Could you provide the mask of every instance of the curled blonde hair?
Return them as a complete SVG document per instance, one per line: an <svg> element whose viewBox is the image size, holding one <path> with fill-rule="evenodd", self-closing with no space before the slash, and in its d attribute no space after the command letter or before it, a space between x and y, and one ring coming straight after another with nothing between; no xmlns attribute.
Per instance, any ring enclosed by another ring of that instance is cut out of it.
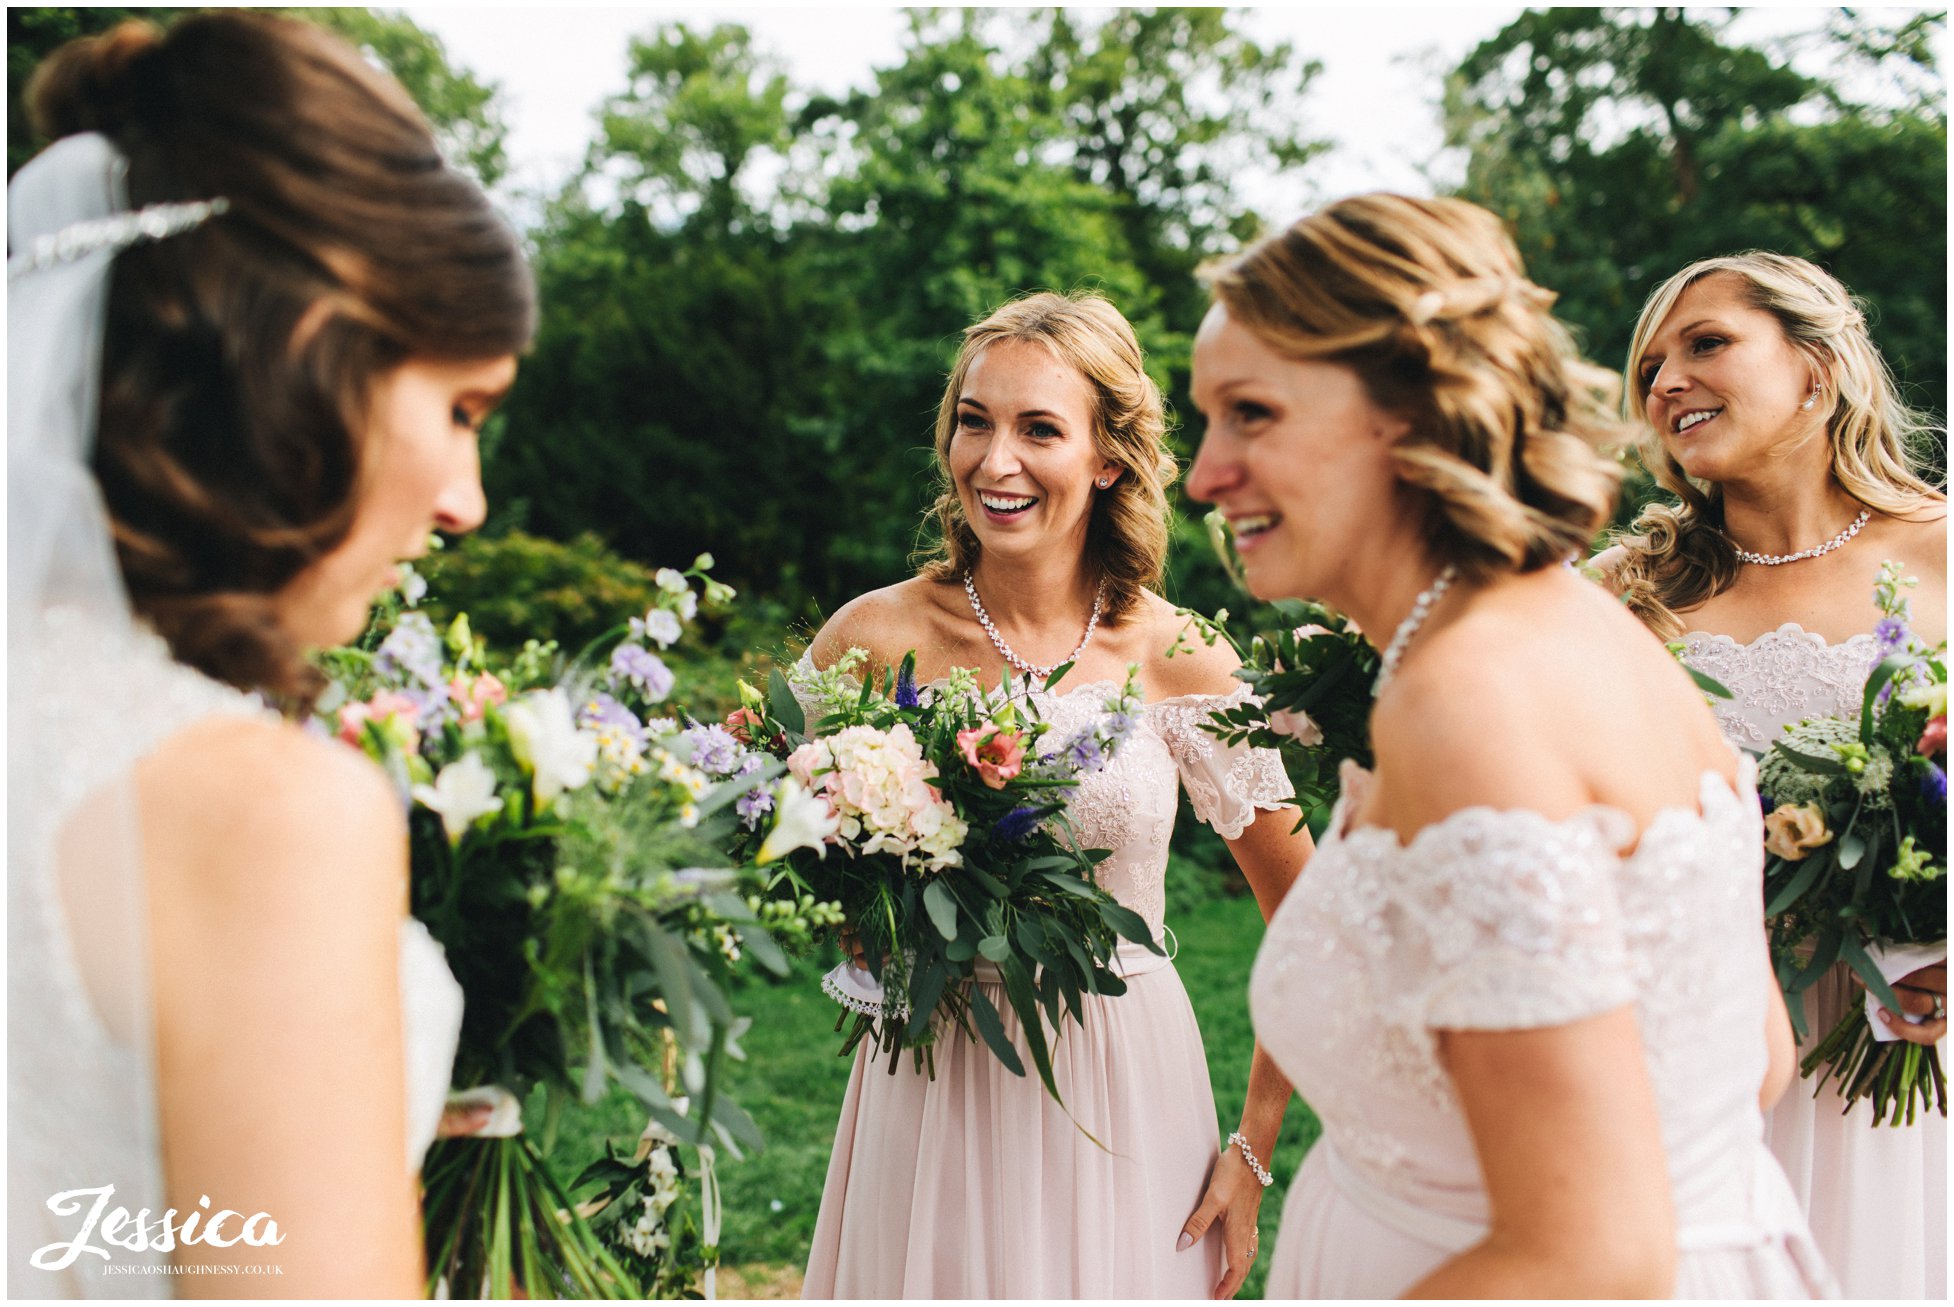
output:
<svg viewBox="0 0 1954 1307"><path fill-rule="evenodd" d="M1179 471L1165 445L1166 417L1161 391L1144 369L1144 355L1130 324L1110 302L1096 294L1041 292L1011 301L967 329L939 406L934 442L940 489L932 510L940 538L919 573L932 582L959 579L978 559L982 548L965 515L950 472L949 449L957 427L957 406L969 369L987 348L1002 341L1037 342L1084 377L1095 395L1091 427L1098 456L1123 470L1111 487L1096 493L1087 530L1086 561L1105 583L1104 621L1116 623L1135 611L1145 591L1158 587L1164 574L1169 535L1166 490Z"/></svg>
<svg viewBox="0 0 1954 1307"><path fill-rule="evenodd" d="M1920 474L1914 446L1927 429L1922 417L1904 403L1890 370L1869 336L1863 304L1830 274L1804 259L1763 250L1697 260L1666 280L1648 298L1637 321L1624 370L1624 410L1639 406L1644 392L1636 370L1653 337L1688 288L1709 276L1727 274L1742 278L1750 305L1775 317L1788 342L1810 362L1829 412L1824 413L1832 476L1847 493L1869 508L1894 516L1911 512L1940 497ZM1639 453L1657 483L1677 497L1678 503L1648 505L1618 541L1625 553L1613 576L1630 608L1657 634L1672 639L1684 629L1677 612L1695 608L1734 584L1739 567L1735 544L1724 531L1721 486L1688 477L1644 420Z"/></svg>
<svg viewBox="0 0 1954 1307"><path fill-rule="evenodd" d="M1403 418L1411 428L1392 450L1397 476L1425 494L1425 535L1434 554L1477 580L1506 571L1529 571L1583 552L1613 508L1620 472L1598 447L1626 434L1613 417L1614 376L1581 361L1565 328L1547 312L1556 296L1527 280L1517 249L1494 214L1464 201L1369 194L1336 202L1206 272L1207 284L1231 316L1284 356L1338 363L1356 372L1373 403Z"/></svg>

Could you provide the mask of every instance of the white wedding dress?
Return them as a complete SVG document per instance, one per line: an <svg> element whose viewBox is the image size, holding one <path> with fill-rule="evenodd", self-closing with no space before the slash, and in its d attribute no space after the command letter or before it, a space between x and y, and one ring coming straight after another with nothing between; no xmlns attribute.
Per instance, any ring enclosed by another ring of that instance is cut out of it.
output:
<svg viewBox="0 0 1954 1307"><path fill-rule="evenodd" d="M1762 859L1760 816L1746 760L1737 787L1706 771L1700 783L1700 809L1665 809L1639 834L1627 814L1598 805L1557 821L1526 810L1463 809L1419 831L1407 846L1391 829L1348 826L1371 778L1346 761L1342 793L1323 841L1271 922L1250 979L1255 1032L1323 1123L1286 1200L1266 1290L1270 1298L1394 1298L1486 1234L1491 1211L1472 1136L1438 1053L1437 1030L1524 1030L1566 1024L1633 1004L1658 1107L1678 1226L1678 1298L1806 1298L1824 1293L1828 1279L1782 1172L1765 1147L1757 1092L1765 1074L1766 942L1758 915Z"/></svg>
<svg viewBox="0 0 1954 1307"><path fill-rule="evenodd" d="M1768 1139L1808 1214L1814 1237L1849 1298L1944 1299L1947 1295L1947 1121L1937 1111L1927 1110L1909 1126L1874 1125L1864 1102L1845 1112L1835 1078L1815 1095L1810 1081L1795 1082L1768 1118ZM1742 645L1727 636L1693 632L1683 638L1687 662L1731 690L1735 698L1713 703L1720 725L1731 743L1762 752L1789 725L1813 716L1857 717L1877 650L1875 637L1862 633L1836 645L1792 622ZM1800 1057L1864 996L1842 965L1821 978L1804 995L1807 1036Z"/></svg>
<svg viewBox="0 0 1954 1307"><path fill-rule="evenodd" d="M30 738L77 742L49 757L11 760L9 942L9 1295L16 1297L167 1297L170 1277L150 1272L165 1255L114 1250L117 1273L104 1273L103 1259L84 1255L63 1271L38 1270L29 1264L33 1251L78 1235L83 1215L56 1216L47 1203L58 1191L114 1185L109 1205L161 1214L165 1204L145 1012L117 1010L126 994L149 994L142 938L103 940L95 916L72 920L56 871L55 840L75 841L71 820L86 802L91 819L105 797L127 799L134 766L169 738L197 722L219 715L274 717L258 700L173 661L161 639L145 631L127 643L56 611L44 617L45 647L12 649L18 675L22 659L38 662L37 684L52 687L30 703L13 702L17 727ZM399 951L407 1084L408 1168L417 1169L439 1123L461 1027L462 995L439 946L418 922L400 924ZM84 834L89 847L114 852L116 832ZM132 804L111 802L104 810L133 818ZM226 1206L225 1196L212 1194L212 1209Z"/></svg>
<svg viewBox="0 0 1954 1307"><path fill-rule="evenodd" d="M1123 943L1115 961L1130 986L1121 997L1083 996L1084 1025L1067 1023L1052 1048L1053 1071L1066 1108L1052 1102L1035 1073L1015 1077L985 1048L952 1029L935 1046L935 1078L858 1050L840 1114L803 1289L808 1298L1205 1298L1223 1274L1219 1229L1185 1252L1175 1251L1181 1228L1199 1203L1219 1152L1216 1113L1200 1031L1172 960ZM1227 696L1185 696L1146 704L1139 725L1106 769L1083 780L1071 812L1084 846L1114 851L1098 868L1100 884L1163 938L1168 847L1182 785L1197 816L1229 840L1294 793L1275 752L1222 744L1199 727L1212 711L1247 700L1246 684ZM1031 696L1058 738L1090 722L1120 687L1107 681ZM825 983L830 995L861 1011L879 998L866 974L843 964ZM982 963L976 981L992 1000L1029 1071L1030 1058L994 967Z"/></svg>

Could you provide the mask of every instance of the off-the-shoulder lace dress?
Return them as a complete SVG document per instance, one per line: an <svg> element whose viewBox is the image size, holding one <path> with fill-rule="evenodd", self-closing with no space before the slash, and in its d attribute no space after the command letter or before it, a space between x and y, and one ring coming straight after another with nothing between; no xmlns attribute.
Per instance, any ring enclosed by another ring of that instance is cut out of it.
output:
<svg viewBox="0 0 1954 1307"><path fill-rule="evenodd" d="M10 1288L34 1296L168 1296L171 1281L164 1274L105 1274L91 1257L57 1273L29 1268L34 1249L77 1234L79 1216L57 1217L45 1205L56 1191L115 1184L114 1205L163 1211L163 1169L150 1090L149 1050L132 1046L97 1009L101 979L84 980L80 956L102 952L76 942L101 923L69 920L55 878L54 840L83 800L129 778L135 765L172 735L213 716L272 716L257 700L173 661L161 640L146 632L108 660L86 622L55 626L62 648L34 651L67 669L52 696L27 708L59 728L41 736L85 742L85 747L42 761L31 782L13 791L23 796L10 849L9 996ZM399 930L399 969L406 1062L407 1167L417 1170L438 1126L461 1029L462 995L440 947L417 921L405 920ZM117 1265L124 1268L160 1260L162 1253L118 1253Z"/></svg>
<svg viewBox="0 0 1954 1307"><path fill-rule="evenodd" d="M1087 997L1083 1027L1068 1026L1053 1050L1054 1073L1071 1118L1048 1098L1037 1076L1015 1077L987 1050L956 1036L938 1044L933 1081L904 1060L896 1072L858 1052L841 1110L804 1287L807 1298L1204 1298L1222 1275L1219 1237L1177 1254L1179 1230L1198 1204L1217 1154L1216 1114L1201 1039L1185 990L1171 962L1131 945L1120 954L1130 988L1118 998ZM1161 935L1165 905L1164 877L1179 788L1185 785L1196 815L1225 837L1238 836L1262 810L1286 803L1293 793L1275 753L1224 746L1198 726L1212 710L1247 697L1246 686L1228 696L1186 696L1148 704L1142 724L1107 769L1083 783L1073 812L1087 846L1114 850L1100 868L1103 885ZM1086 722L1118 688L1108 683L1033 695L1059 734ZM999 984L994 999L1014 1041L1019 1030ZM869 992L842 977L852 995Z"/></svg>
<svg viewBox="0 0 1954 1307"><path fill-rule="evenodd" d="M1782 1173L1764 1146L1757 1093L1765 1071L1766 945L1759 919L1761 820L1746 760L1738 788L1711 772L1700 783L1700 811L1667 809L1639 834L1625 813L1597 806L1558 822L1525 810L1462 809L1403 843L1390 829L1347 827L1370 778L1349 762L1329 833L1272 921L1250 982L1257 1035L1322 1121L1323 1134L1307 1156L1285 1204L1267 1288L1270 1297L1393 1298L1485 1234L1490 1210L1470 1132L1435 1049L1437 1030L1515 1030L1559 1025L1634 1004L1660 1111L1682 1249L1675 1292L1681 1297L1810 1297L1824 1289L1827 1277Z"/></svg>
<svg viewBox="0 0 1954 1307"><path fill-rule="evenodd" d="M1945 1298L1947 1294L1947 1122L1937 1113L1922 1113L1911 1126L1874 1125L1864 1102L1846 1111L1835 1080L1814 1094L1811 1082L1795 1082L1767 1119L1767 1138L1807 1213L1814 1237L1849 1298ZM1746 749L1764 750L1785 726L1815 716L1856 717L1866 681L1877 656L1877 639L1864 632L1835 645L1795 623L1787 623L1744 644L1724 635L1691 632L1683 640L1689 664L1722 682L1735 696L1713 706L1727 739ZM1807 1038L1802 1054L1864 996L1842 966L1820 978L1804 995Z"/></svg>

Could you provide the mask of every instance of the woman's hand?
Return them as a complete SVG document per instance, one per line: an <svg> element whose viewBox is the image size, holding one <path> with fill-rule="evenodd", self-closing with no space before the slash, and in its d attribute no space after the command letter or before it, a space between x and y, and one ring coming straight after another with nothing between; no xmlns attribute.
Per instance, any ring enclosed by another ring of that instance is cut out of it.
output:
<svg viewBox="0 0 1954 1307"><path fill-rule="evenodd" d="M1226 1266L1224 1276L1211 1292L1213 1300L1231 1299L1240 1289L1259 1251L1258 1218L1264 1189L1235 1145L1226 1145L1212 1173L1202 1201L1184 1226L1176 1251L1185 1251L1201 1240L1219 1219Z"/></svg>
<svg viewBox="0 0 1954 1307"><path fill-rule="evenodd" d="M1878 1016L1896 1037L1910 1043L1929 1046L1943 1038L1947 1029L1945 997L1946 993L1946 967L1944 961L1912 971L1891 986L1905 1013L1925 1018L1917 1023L1901 1019L1882 1005Z"/></svg>

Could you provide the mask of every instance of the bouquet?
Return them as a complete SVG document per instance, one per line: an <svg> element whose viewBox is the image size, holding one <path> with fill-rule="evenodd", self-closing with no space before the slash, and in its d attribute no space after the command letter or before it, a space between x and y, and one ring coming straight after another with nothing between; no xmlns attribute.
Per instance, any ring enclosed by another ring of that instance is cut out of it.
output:
<svg viewBox="0 0 1954 1307"><path fill-rule="evenodd" d="M453 1084L500 1105L481 1134L436 1142L423 1169L430 1292L630 1297L688 1282L717 1256L710 1242L636 1239L649 1252L634 1261L576 1210L522 1130L522 1105L541 1089L553 1106L573 1094L594 1102L614 1083L635 1093L664 1137L694 1145L709 1172L713 1144L759 1146L754 1123L719 1091L720 1071L740 1030L724 995L731 968L745 956L783 975L788 967L769 930L790 934L808 922L774 908L763 922L720 853L731 830L768 824L778 763L739 744L721 726L684 725L669 706L676 678L658 653L677 641L699 605L692 578L718 600L731 594L706 576L703 556L689 574L661 570L659 603L566 664L553 645L532 641L510 659L494 658L461 614L441 633L423 612L394 610L360 645L323 656L336 687L320 700L319 728L365 751L393 776L409 808L412 911L442 946L466 1000Z"/></svg>
<svg viewBox="0 0 1954 1307"><path fill-rule="evenodd" d="M1896 563L1883 566L1876 588L1880 659L1869 678L1857 722L1815 717L1790 728L1763 756L1758 777L1766 808L1766 891L1775 965L1801 1038L1805 1034L1797 995L1842 958L1881 1004L1898 1013L1900 1006L1868 947L1945 942L1946 932L1946 644L1927 649L1909 630L1910 610ZM1946 1113L1946 1083L1936 1047L1877 1040L1862 1005L1856 1004L1804 1059L1800 1070L1823 1084L1837 1074L1846 1103L1871 1099L1876 1125L1890 1112L1894 1125L1912 1121L1921 1102Z"/></svg>
<svg viewBox="0 0 1954 1307"><path fill-rule="evenodd" d="M867 655L852 649L832 669L800 684L807 702L828 706L827 715L808 721L789 681L775 671L767 697L748 687L735 723L747 738L763 741L788 768L775 835L743 842L760 864L776 864L774 892L839 902L884 993L878 1010L857 1011L841 1051L846 1056L865 1038L889 1056L892 1075L904 1049L933 1074L933 1042L940 1027L951 1024L984 1043L1014 1075L1026 1072L990 998L970 982L980 958L996 965L1044 1086L1058 1099L1040 1010L1056 1030L1064 1013L1083 1020L1082 993L1118 995L1126 986L1111 964L1121 938L1160 952L1143 920L1095 883L1094 867L1108 851L1083 848L1066 811L1083 776L1104 767L1137 724L1138 694L1131 676L1095 722L1060 739L1009 679L987 695L968 671L957 670L941 685L918 690L912 653L881 684L852 682ZM1047 688L1070 668L1055 669Z"/></svg>

